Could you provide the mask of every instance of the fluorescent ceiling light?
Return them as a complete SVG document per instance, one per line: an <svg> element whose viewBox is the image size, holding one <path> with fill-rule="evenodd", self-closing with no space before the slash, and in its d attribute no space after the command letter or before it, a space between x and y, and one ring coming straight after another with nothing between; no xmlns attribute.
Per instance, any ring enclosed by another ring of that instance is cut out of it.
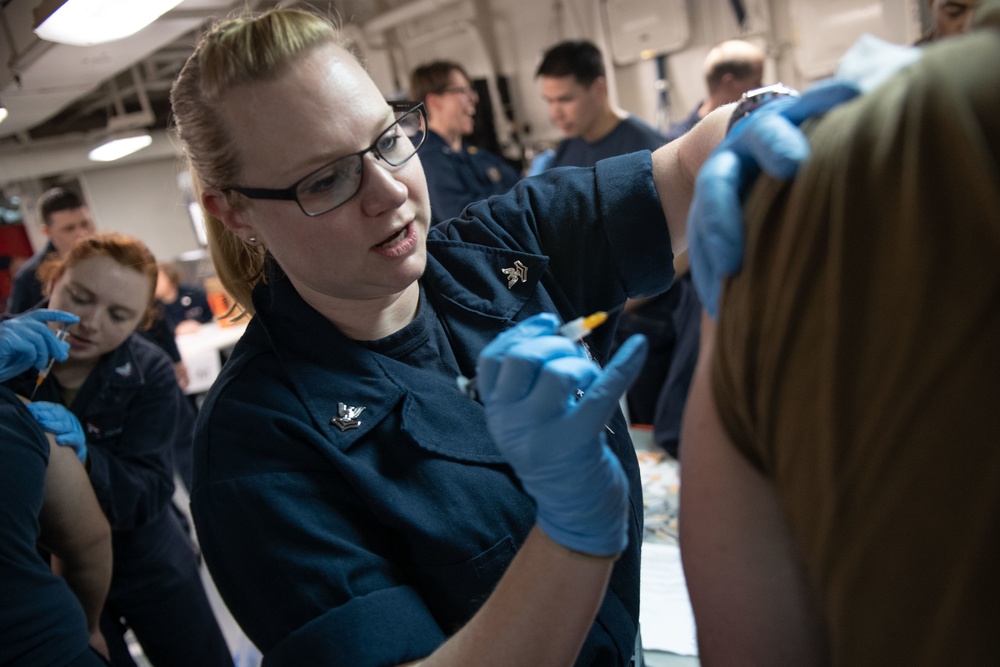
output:
<svg viewBox="0 0 1000 667"><path fill-rule="evenodd" d="M136 152L152 144L152 136L144 130L133 131L116 133L108 136L102 143L91 150L88 154L89 160L105 162L113 161Z"/></svg>
<svg viewBox="0 0 1000 667"><path fill-rule="evenodd" d="M180 3L182 0L67 0L35 28L35 33L43 40L78 46L99 44L127 37L137 32Z"/></svg>

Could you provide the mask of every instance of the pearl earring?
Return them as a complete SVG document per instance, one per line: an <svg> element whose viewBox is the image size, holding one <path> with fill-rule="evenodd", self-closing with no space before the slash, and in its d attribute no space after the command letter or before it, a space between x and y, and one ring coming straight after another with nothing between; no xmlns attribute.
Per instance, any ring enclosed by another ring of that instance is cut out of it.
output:
<svg viewBox="0 0 1000 667"><path fill-rule="evenodd" d="M251 244L255 244L258 242L258 238L255 236L250 236L247 241Z"/></svg>

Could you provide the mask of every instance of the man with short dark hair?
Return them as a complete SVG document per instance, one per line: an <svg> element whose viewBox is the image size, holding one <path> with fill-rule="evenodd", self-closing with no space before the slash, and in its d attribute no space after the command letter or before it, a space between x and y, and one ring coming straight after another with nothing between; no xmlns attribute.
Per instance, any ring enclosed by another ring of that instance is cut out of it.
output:
<svg viewBox="0 0 1000 667"><path fill-rule="evenodd" d="M548 167L569 166L592 167L601 159L641 150L655 150L665 143L666 139L661 133L640 119L611 104L603 58L598 48L587 40L570 40L555 45L546 52L535 76L541 80L542 94L547 104L550 118L565 137L558 146Z"/></svg>
<svg viewBox="0 0 1000 667"><path fill-rule="evenodd" d="M71 191L61 188L54 188L47 191L40 197L37 207L39 218L42 223L43 234L49 238L45 246L23 265L14 277L7 306L7 312L14 314L23 312L38 304L42 299L42 286L36 276L37 269L51 253L62 254L78 239L92 235L96 231L93 219L88 209L78 195Z"/></svg>

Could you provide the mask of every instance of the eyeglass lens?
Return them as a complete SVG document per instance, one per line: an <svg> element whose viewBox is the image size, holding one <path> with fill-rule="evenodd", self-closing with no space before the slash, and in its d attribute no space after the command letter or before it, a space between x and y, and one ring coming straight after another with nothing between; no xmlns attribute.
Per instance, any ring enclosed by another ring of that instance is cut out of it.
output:
<svg viewBox="0 0 1000 667"><path fill-rule="evenodd" d="M447 88L442 92L465 96L465 97L472 99L478 99L478 92L476 89L469 87L454 87L452 88Z"/></svg>
<svg viewBox="0 0 1000 667"><path fill-rule="evenodd" d="M364 154L371 150L377 158L394 167L400 166L414 155L422 142L424 134L424 118L419 109L413 109L400 115L394 124L385 130L368 149L362 153L346 156L322 168L299 183L296 192L298 201L306 215L319 215L338 207L353 197L360 189L364 168Z"/></svg>

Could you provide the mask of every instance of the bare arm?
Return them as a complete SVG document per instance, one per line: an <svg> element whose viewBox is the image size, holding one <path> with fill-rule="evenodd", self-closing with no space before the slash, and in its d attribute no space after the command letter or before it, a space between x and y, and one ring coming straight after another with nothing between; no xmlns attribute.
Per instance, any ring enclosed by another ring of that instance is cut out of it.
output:
<svg viewBox="0 0 1000 667"><path fill-rule="evenodd" d="M50 435L50 455L46 476L43 508L39 517L41 530L40 543L58 559L57 573L63 576L82 604L91 634L99 633L99 618L109 588L112 568L111 531L97 501L85 470L72 448L56 445Z"/></svg>
<svg viewBox="0 0 1000 667"><path fill-rule="evenodd" d="M736 450L721 422L710 386L709 370L714 341L714 323L703 315L701 350L687 405L683 428L680 536L684 569L698 628L699 651L702 664L779 665L826 665L828 660L825 632L773 486Z"/></svg>
<svg viewBox="0 0 1000 667"><path fill-rule="evenodd" d="M678 255L687 248L686 228L688 211L693 197L695 178L703 163L723 138L734 106L730 104L719 108L712 112L687 133L680 138L667 144L653 153L653 167L654 181L666 219L674 254Z"/></svg>

